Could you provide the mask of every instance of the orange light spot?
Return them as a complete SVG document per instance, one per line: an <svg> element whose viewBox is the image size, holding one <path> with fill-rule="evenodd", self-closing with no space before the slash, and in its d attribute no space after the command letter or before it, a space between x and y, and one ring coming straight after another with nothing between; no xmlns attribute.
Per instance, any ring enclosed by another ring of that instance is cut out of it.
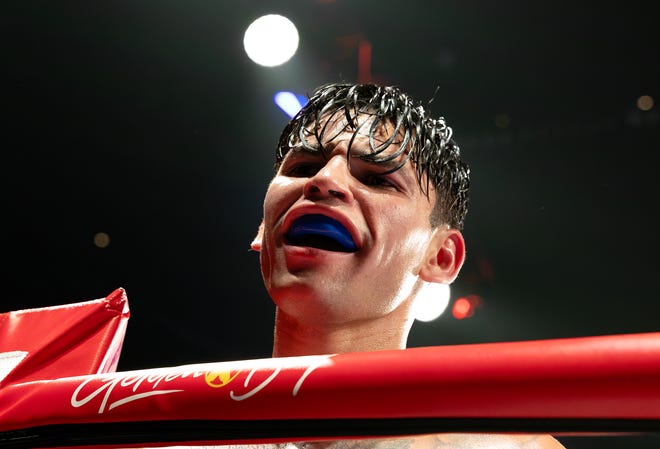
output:
<svg viewBox="0 0 660 449"><path fill-rule="evenodd" d="M452 315L457 319L464 319L471 315L472 305L470 301L466 298L461 297L454 302L452 309Z"/></svg>
<svg viewBox="0 0 660 449"><path fill-rule="evenodd" d="M94 235L94 243L97 247L101 248L105 248L109 246L110 242L110 238L108 234L104 232L100 232Z"/></svg>
<svg viewBox="0 0 660 449"><path fill-rule="evenodd" d="M475 294L471 294L464 297L458 298L454 303L452 307L452 315L457 319L463 319L472 317L475 313L477 308L482 307L483 301L481 297Z"/></svg>
<svg viewBox="0 0 660 449"><path fill-rule="evenodd" d="M642 95L637 99L636 104L638 108L639 109L643 111L647 111L651 110L654 106L654 98L648 95Z"/></svg>

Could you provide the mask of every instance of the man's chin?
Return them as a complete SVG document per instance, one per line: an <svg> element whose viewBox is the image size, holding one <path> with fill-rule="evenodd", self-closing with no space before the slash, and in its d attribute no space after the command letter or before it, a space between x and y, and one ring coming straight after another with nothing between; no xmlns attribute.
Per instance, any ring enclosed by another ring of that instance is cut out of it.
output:
<svg viewBox="0 0 660 449"><path fill-rule="evenodd" d="M285 261L288 269L293 273L299 270L312 269L340 262L354 255L354 253L335 251L312 247L304 246L284 245L284 251Z"/></svg>

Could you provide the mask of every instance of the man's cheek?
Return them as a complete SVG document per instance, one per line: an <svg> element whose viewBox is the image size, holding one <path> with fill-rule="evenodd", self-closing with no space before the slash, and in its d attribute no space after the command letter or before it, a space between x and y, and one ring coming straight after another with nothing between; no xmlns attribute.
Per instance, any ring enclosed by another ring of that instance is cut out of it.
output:
<svg viewBox="0 0 660 449"><path fill-rule="evenodd" d="M269 287L272 281L274 267L276 260L274 252L274 248L270 239L264 238L260 254L260 258L261 270L264 281L267 287Z"/></svg>

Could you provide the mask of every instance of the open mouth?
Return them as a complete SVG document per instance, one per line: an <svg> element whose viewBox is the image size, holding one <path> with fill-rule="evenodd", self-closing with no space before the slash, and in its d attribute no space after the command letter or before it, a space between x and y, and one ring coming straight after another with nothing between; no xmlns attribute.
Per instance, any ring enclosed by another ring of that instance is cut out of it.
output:
<svg viewBox="0 0 660 449"><path fill-rule="evenodd" d="M353 252L358 249L350 234L344 226L336 220L321 214L311 214L302 216L295 220L286 234L286 238L288 243L295 246L300 246L311 247L329 251L344 252Z"/></svg>

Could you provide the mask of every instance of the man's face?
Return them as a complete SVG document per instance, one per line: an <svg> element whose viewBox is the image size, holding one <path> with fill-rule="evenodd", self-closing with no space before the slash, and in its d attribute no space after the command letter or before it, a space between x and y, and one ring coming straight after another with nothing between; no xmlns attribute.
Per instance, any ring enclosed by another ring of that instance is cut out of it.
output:
<svg viewBox="0 0 660 449"><path fill-rule="evenodd" d="M354 156L370 152L367 123L354 140L347 160L347 148L354 131L344 130L343 116L329 123L325 136L337 136L329 142L325 141L326 154L309 152L300 147L290 150L269 186L264 201L263 237L260 256L262 272L266 287L277 306L284 312L311 325L335 325L357 320L373 319L388 314L402 304L420 282L417 275L432 233L429 218L435 197L433 190L428 197L421 192L411 163L387 175L381 175L390 167L366 162ZM380 129L376 136L376 145L389 137L393 127L387 126ZM394 142L381 156L396 152L400 144ZM400 155L390 163L396 166L405 155ZM370 120L365 115L360 120Z"/></svg>

